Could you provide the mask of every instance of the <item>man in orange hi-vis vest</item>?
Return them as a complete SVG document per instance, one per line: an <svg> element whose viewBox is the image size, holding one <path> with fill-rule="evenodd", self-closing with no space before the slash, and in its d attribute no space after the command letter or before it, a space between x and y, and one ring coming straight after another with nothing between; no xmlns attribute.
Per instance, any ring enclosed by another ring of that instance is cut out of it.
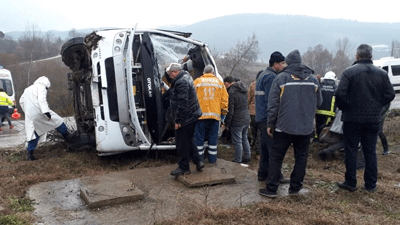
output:
<svg viewBox="0 0 400 225"><path fill-rule="evenodd" d="M195 129L195 141L199 152L200 158L204 160L204 143L206 139L208 142L208 161L211 163L215 163L217 159L217 146L219 126L219 121L223 121L228 111L228 94L226 88L221 80L214 75L214 69L212 65L207 65L204 69L204 74L195 80L194 83L201 109L202 114L197 123Z"/></svg>

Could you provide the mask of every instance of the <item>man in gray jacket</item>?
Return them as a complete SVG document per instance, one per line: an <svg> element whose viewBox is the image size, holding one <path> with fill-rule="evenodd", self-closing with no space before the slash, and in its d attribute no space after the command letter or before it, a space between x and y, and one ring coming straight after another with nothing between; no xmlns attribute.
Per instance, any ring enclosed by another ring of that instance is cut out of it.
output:
<svg viewBox="0 0 400 225"><path fill-rule="evenodd" d="M247 88L238 80L230 76L224 78L224 84L226 87L229 95L228 108L228 113L225 120L225 124L231 132L232 142L234 146L235 152L235 157L232 162L242 163L246 163L250 162L251 156L250 147L248 139L248 129L250 122L250 116L248 108L247 92Z"/></svg>
<svg viewBox="0 0 400 225"><path fill-rule="evenodd" d="M270 136L273 136L273 144L270 154L267 184L266 188L258 190L260 195L272 198L277 197L277 191L281 174L282 161L290 145L293 144L295 156L295 164L290 179L289 194L298 194L302 186L306 170L308 151L310 143L311 134L313 133L313 122L317 107L322 104L322 96L318 80L313 74L313 70L301 64L301 56L298 50L294 50L287 55L286 60L288 67L279 74L274 80L269 94L268 105L267 131Z"/></svg>

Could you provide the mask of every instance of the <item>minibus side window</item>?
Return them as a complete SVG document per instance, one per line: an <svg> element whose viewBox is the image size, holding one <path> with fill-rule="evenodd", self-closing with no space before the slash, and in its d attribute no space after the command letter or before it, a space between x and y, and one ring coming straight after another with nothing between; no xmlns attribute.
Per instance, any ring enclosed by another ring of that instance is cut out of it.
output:
<svg viewBox="0 0 400 225"><path fill-rule="evenodd" d="M10 96L12 96L14 94L13 91L11 80L5 79L0 79L0 87L2 87L5 92Z"/></svg>
<svg viewBox="0 0 400 225"><path fill-rule="evenodd" d="M388 66L385 66L381 68L387 72L388 72Z"/></svg>
<svg viewBox="0 0 400 225"><path fill-rule="evenodd" d="M393 76L399 76L400 74L400 65L392 65L391 67Z"/></svg>

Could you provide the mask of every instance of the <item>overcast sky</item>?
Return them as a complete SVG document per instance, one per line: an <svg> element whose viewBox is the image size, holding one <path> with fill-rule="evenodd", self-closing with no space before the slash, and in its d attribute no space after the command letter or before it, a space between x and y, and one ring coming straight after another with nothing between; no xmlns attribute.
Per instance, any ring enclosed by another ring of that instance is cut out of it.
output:
<svg viewBox="0 0 400 225"><path fill-rule="evenodd" d="M400 22L399 9L395 0L366 1L342 0L329 1L299 0L270 1L266 0L223 1L213 0L189 1L148 0L140 1L135 0L125 1L110 0L106 1L100 0L96 1L78 0L68 0L61 2L53 0L0 0L0 31L6 32L15 31L25 31L28 25L36 25L39 30L44 32L50 30L68 31L74 28L77 29L107 27L118 27L123 28L134 27L136 23L142 28L154 28L167 25L183 25L192 24L204 20L232 14L249 13L264 13L298 15L305 15L324 18L357 20L363 22ZM367 4L374 1L374 4Z"/></svg>

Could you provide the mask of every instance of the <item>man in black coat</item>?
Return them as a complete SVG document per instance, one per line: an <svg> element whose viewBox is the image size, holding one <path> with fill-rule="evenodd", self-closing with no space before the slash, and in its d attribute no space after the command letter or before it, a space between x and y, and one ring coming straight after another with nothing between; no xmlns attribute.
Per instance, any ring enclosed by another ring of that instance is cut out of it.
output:
<svg viewBox="0 0 400 225"><path fill-rule="evenodd" d="M182 65L173 62L166 70L167 73L172 80L171 83L171 90L169 88L170 106L173 111L173 117L175 125L175 137L177 150L181 158L178 164L178 168L170 173L171 175L176 176L190 174L189 161L191 158L196 165L196 170L200 171L204 168L204 164L200 159L197 148L194 141L194 131L197 120L202 114L198 100L196 91L193 84L193 80L189 73L182 70Z"/></svg>
<svg viewBox="0 0 400 225"><path fill-rule="evenodd" d="M335 93L337 105L343 113L341 118L343 122L343 134L345 149L345 162L346 166L345 181L337 183L338 187L354 192L357 188L356 170L357 162L357 149L360 142L365 159L365 171L364 176L365 190L372 192L376 191L377 173L377 168L376 145L382 109L394 99L395 93L386 71L380 69L373 65L372 58L372 47L363 43L357 49L356 57L357 61L343 72L339 85Z"/></svg>

